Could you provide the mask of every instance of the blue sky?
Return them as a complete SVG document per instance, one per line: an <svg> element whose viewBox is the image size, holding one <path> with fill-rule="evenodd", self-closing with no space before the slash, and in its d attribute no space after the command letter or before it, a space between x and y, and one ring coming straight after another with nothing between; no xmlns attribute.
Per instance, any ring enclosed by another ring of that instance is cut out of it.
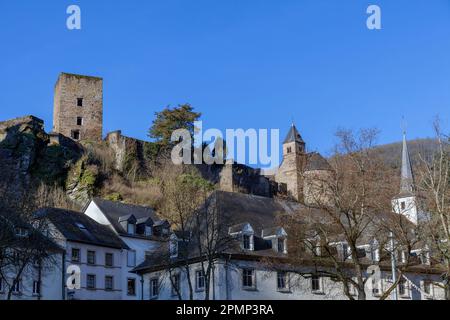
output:
<svg viewBox="0 0 450 320"><path fill-rule="evenodd" d="M166 106L189 103L203 113L204 128L280 128L281 139L285 135L293 118L310 150L329 154L335 141L334 134L337 128L378 127L381 131L379 143L398 141L401 137L401 117L406 116L409 138L432 136L431 123L437 113L448 124L450 112L450 2L446 0L421 1L297 0L194 0L165 0L158 1L130 0L40 1L30 0L12 1L0 0L1 75L0 80L0 120L32 114L45 120L47 130L51 130L54 82L61 71L100 76L104 78L104 133L121 128L125 135L145 139L155 112ZM82 30L72 32L66 28L66 8L72 4L80 5L82 12ZM382 12L382 30L372 31L366 28L366 9L370 3L380 5Z"/></svg>

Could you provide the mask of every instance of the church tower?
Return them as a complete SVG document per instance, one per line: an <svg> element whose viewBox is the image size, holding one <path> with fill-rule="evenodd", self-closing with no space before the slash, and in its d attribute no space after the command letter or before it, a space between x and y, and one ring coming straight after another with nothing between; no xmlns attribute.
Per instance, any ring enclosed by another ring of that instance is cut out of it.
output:
<svg viewBox="0 0 450 320"><path fill-rule="evenodd" d="M402 160L401 169L400 192L392 201L393 210L397 213L406 216L409 220L415 224L417 224L419 219L419 214L417 204L417 200L415 192L414 184L414 180L410 158L407 144L406 135L405 131L403 135Z"/></svg>
<svg viewBox="0 0 450 320"><path fill-rule="evenodd" d="M283 160L275 178L277 183L281 183L286 185L287 191L289 196L298 201L303 201L303 182L302 175L306 162L306 150L305 143L294 124L293 123L283 143Z"/></svg>
<svg viewBox="0 0 450 320"><path fill-rule="evenodd" d="M102 141L103 105L103 82L102 78L64 73L61 73L55 86L54 99L53 132L62 134L77 141L87 140L94 141Z"/></svg>

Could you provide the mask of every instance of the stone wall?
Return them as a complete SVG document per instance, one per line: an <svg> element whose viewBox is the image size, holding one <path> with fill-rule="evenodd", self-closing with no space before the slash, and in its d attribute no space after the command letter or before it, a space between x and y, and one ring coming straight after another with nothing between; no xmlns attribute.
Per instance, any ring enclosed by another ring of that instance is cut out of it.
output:
<svg viewBox="0 0 450 320"><path fill-rule="evenodd" d="M78 140L82 140L101 141L103 126L103 82L102 78L61 73L55 86L54 99L53 131L75 139L76 133L80 134ZM78 99L82 99L82 106L78 106ZM78 122L80 118L81 123Z"/></svg>

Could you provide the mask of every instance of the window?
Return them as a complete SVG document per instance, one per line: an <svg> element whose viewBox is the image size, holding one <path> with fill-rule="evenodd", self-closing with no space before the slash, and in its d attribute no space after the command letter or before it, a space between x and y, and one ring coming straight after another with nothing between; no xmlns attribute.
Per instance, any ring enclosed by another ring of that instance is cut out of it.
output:
<svg viewBox="0 0 450 320"><path fill-rule="evenodd" d="M128 223L127 226L127 233L131 235L134 235L135 233L135 225L131 223Z"/></svg>
<svg viewBox="0 0 450 320"><path fill-rule="evenodd" d="M423 290L426 295L431 296L433 295L433 282L430 280L424 280L423 285Z"/></svg>
<svg viewBox="0 0 450 320"><path fill-rule="evenodd" d="M347 243L343 243L342 246L342 252L343 260L347 260L349 256L348 251L349 253L349 248Z"/></svg>
<svg viewBox="0 0 450 320"><path fill-rule="evenodd" d="M403 201L401 203L401 210L405 210L406 208L406 203L407 202Z"/></svg>
<svg viewBox="0 0 450 320"><path fill-rule="evenodd" d="M250 250L251 248L251 236L249 235L243 235L243 248L246 250Z"/></svg>
<svg viewBox="0 0 450 320"><path fill-rule="evenodd" d="M173 258L178 256L178 240L175 238L170 240L169 248L170 252L170 257Z"/></svg>
<svg viewBox="0 0 450 320"><path fill-rule="evenodd" d="M152 230L151 226L145 226L145 236L151 236L152 234Z"/></svg>
<svg viewBox="0 0 450 320"><path fill-rule="evenodd" d="M278 238L277 244L278 248L278 252L280 253L284 253L285 251L285 239L281 238Z"/></svg>
<svg viewBox="0 0 450 320"><path fill-rule="evenodd" d="M3 293L4 292L3 283L3 279L0 278L0 293Z"/></svg>
<svg viewBox="0 0 450 320"><path fill-rule="evenodd" d="M80 138L80 131L78 130L72 130L71 135L72 139L77 140L81 139Z"/></svg>
<svg viewBox="0 0 450 320"><path fill-rule="evenodd" d="M200 270L196 271L196 290L200 291L205 289L205 275L203 271L204 270Z"/></svg>
<svg viewBox="0 0 450 320"><path fill-rule="evenodd" d="M114 288L113 280L114 280L113 276L105 276L105 290L108 291L112 291Z"/></svg>
<svg viewBox="0 0 450 320"><path fill-rule="evenodd" d="M129 250L127 253L127 266L130 267L135 267L136 265L136 251L132 250Z"/></svg>
<svg viewBox="0 0 450 320"><path fill-rule="evenodd" d="M77 98L77 105L78 107L82 107L83 105L83 98Z"/></svg>
<svg viewBox="0 0 450 320"><path fill-rule="evenodd" d="M80 262L80 249L74 248L72 248L71 253L71 261L74 262Z"/></svg>
<svg viewBox="0 0 450 320"><path fill-rule="evenodd" d="M111 253L106 253L105 256L105 265L108 267L112 267L114 263L113 254Z"/></svg>
<svg viewBox="0 0 450 320"><path fill-rule="evenodd" d="M13 285L12 292L12 293L17 294L21 293L20 292L21 285L21 281L20 279Z"/></svg>
<svg viewBox="0 0 450 320"><path fill-rule="evenodd" d="M136 279L132 278L128 278L127 281L127 295L130 296L135 296L136 294Z"/></svg>
<svg viewBox="0 0 450 320"><path fill-rule="evenodd" d="M92 290L96 288L96 275L88 274L87 277L87 282L86 286L88 290L89 289Z"/></svg>
<svg viewBox="0 0 450 320"><path fill-rule="evenodd" d="M40 282L38 281L33 281L33 295L39 295L40 293Z"/></svg>
<svg viewBox="0 0 450 320"><path fill-rule="evenodd" d="M82 126L83 124L83 118L81 117L77 117L77 124L78 126Z"/></svg>
<svg viewBox="0 0 450 320"><path fill-rule="evenodd" d="M158 278L155 278L150 280L150 297L152 298L154 298L158 297L159 293L159 282Z"/></svg>
<svg viewBox="0 0 450 320"><path fill-rule="evenodd" d="M405 297L407 297L409 295L407 282L406 281L405 279L401 279L399 282L398 287L399 295Z"/></svg>
<svg viewBox="0 0 450 320"><path fill-rule="evenodd" d="M278 291L285 291L289 289L288 279L287 274L286 272L280 272L277 272L277 287Z"/></svg>
<svg viewBox="0 0 450 320"><path fill-rule="evenodd" d="M172 295L178 295L178 293L180 290L180 274L176 274L172 276Z"/></svg>
<svg viewBox="0 0 450 320"><path fill-rule="evenodd" d="M318 293L322 292L321 278L319 276L313 275L311 278L311 290L316 293Z"/></svg>
<svg viewBox="0 0 450 320"><path fill-rule="evenodd" d="M242 286L245 288L253 288L255 287L255 283L254 279L255 271L252 269L243 269L242 272Z"/></svg>
<svg viewBox="0 0 450 320"><path fill-rule="evenodd" d="M373 276L371 280L372 282L372 295L375 296L379 296L381 294L381 290L380 285L381 280L377 281L376 280Z"/></svg>
<svg viewBox="0 0 450 320"><path fill-rule="evenodd" d="M292 148L290 147L287 148L287 153L290 154L288 153L292 153Z"/></svg>
<svg viewBox="0 0 450 320"><path fill-rule="evenodd" d="M91 265L95 265L96 261L95 262L96 258L95 255L95 251L87 251L87 263Z"/></svg>

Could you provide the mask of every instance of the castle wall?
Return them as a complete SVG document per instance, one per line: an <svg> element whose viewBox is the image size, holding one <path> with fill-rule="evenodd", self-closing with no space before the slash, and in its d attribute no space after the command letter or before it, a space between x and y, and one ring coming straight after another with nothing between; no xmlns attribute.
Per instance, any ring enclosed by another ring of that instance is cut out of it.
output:
<svg viewBox="0 0 450 320"><path fill-rule="evenodd" d="M84 140L101 141L102 137L103 124L103 81L101 78L61 73L55 86L54 99L53 132L62 134L75 140ZM78 106L78 99L82 99L82 106Z"/></svg>

